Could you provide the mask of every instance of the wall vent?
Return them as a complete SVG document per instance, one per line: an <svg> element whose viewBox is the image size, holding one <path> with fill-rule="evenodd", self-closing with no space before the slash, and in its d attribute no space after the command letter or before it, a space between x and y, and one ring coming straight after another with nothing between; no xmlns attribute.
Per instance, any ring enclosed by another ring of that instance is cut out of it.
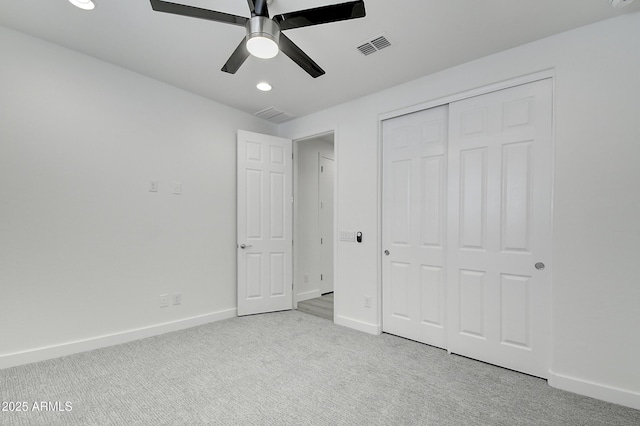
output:
<svg viewBox="0 0 640 426"><path fill-rule="evenodd" d="M369 40L358 45L357 48L363 55L367 56L392 45L384 33L380 35L376 36Z"/></svg>
<svg viewBox="0 0 640 426"><path fill-rule="evenodd" d="M282 123L289 120L294 117L286 113L273 107L269 107L254 114L256 116L263 119L277 123Z"/></svg>

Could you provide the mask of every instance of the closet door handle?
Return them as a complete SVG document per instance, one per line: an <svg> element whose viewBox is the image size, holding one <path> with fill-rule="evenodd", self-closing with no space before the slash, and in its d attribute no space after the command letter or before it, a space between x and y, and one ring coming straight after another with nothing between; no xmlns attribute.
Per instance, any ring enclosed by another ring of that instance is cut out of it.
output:
<svg viewBox="0 0 640 426"><path fill-rule="evenodd" d="M253 245L249 245L241 244L240 247L242 249L251 248L252 246Z"/></svg>
<svg viewBox="0 0 640 426"><path fill-rule="evenodd" d="M388 256L390 255L390 251L389 250L385 250L384 253L387 257Z"/></svg>

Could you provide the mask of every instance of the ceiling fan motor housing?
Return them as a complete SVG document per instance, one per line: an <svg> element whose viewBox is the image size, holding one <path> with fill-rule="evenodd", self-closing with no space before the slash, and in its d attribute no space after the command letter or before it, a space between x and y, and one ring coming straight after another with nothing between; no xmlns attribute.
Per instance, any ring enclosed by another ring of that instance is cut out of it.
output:
<svg viewBox="0 0 640 426"><path fill-rule="evenodd" d="M246 26L247 32L246 39L248 42L251 38L258 37L265 37L274 41L277 45L279 44L280 28L276 22L266 17L260 16L254 16L248 20Z"/></svg>

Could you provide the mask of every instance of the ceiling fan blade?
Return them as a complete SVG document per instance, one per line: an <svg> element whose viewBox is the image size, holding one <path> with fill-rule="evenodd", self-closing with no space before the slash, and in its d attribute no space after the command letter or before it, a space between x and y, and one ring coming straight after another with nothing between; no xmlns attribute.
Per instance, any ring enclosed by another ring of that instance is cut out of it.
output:
<svg viewBox="0 0 640 426"><path fill-rule="evenodd" d="M279 46L280 50L302 68L311 76L316 78L326 73L318 64L317 64L286 36L281 33L279 40Z"/></svg>
<svg viewBox="0 0 640 426"><path fill-rule="evenodd" d="M246 47L246 42L244 38L243 38L239 45L234 51L222 68L221 71L226 72L234 75L237 71L250 55Z"/></svg>
<svg viewBox="0 0 640 426"><path fill-rule="evenodd" d="M362 0L326 6L277 15L272 18L279 24L281 30L285 30L339 21L360 18L366 16L364 0Z"/></svg>
<svg viewBox="0 0 640 426"><path fill-rule="evenodd" d="M255 16L255 4L254 0L247 0L250 11L252 16Z"/></svg>
<svg viewBox="0 0 640 426"><path fill-rule="evenodd" d="M245 27L248 20L248 18L216 11L209 10L186 5L173 3L160 0L150 0L153 11L156 11L168 13L190 17L226 23Z"/></svg>

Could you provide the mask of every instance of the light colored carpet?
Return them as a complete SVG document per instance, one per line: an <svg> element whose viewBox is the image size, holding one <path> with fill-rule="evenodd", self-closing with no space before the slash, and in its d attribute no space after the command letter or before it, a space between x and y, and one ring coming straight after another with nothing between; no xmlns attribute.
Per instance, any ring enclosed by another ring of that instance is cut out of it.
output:
<svg viewBox="0 0 640 426"><path fill-rule="evenodd" d="M542 380L453 355L432 347L389 335L373 336L335 325L326 320L295 311L236 318L112 347L0 371L0 393L3 401L68 401L72 403L72 412L0 412L0 425L367 425L640 425L640 411L614 405L551 388Z"/></svg>
<svg viewBox="0 0 640 426"><path fill-rule="evenodd" d="M298 302L298 310L322 318L332 321L334 320L334 293L328 293L316 298L307 300L302 302Z"/></svg>

